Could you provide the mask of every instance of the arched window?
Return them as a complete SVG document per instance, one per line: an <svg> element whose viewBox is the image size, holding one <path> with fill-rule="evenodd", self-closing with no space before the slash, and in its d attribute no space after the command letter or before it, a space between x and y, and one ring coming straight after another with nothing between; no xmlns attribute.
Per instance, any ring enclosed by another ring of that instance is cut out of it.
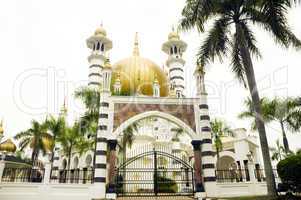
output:
<svg viewBox="0 0 301 200"><path fill-rule="evenodd" d="M173 53L173 48L171 46L170 51L171 56Z"/></svg>
<svg viewBox="0 0 301 200"><path fill-rule="evenodd" d="M175 45L174 49L174 53L177 54L178 50L177 52L177 47Z"/></svg>
<svg viewBox="0 0 301 200"><path fill-rule="evenodd" d="M95 44L93 44L93 52L95 49Z"/></svg>
<svg viewBox="0 0 301 200"><path fill-rule="evenodd" d="M101 49L100 48L100 43L98 41L96 49L97 50Z"/></svg>
<svg viewBox="0 0 301 200"><path fill-rule="evenodd" d="M104 44L102 44L101 47L101 51L104 51Z"/></svg>

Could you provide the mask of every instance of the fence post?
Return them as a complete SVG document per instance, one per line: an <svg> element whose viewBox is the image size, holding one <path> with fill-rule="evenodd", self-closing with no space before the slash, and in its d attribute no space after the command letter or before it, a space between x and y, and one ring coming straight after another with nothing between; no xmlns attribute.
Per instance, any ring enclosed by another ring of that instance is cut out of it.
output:
<svg viewBox="0 0 301 200"><path fill-rule="evenodd" d="M250 180L250 182L256 182L255 171L254 163L253 162L249 162L251 163L248 163L248 168Z"/></svg>
<svg viewBox="0 0 301 200"><path fill-rule="evenodd" d="M0 184L2 182L2 178L5 167L5 163L3 158L3 161L1 158L0 163Z"/></svg>

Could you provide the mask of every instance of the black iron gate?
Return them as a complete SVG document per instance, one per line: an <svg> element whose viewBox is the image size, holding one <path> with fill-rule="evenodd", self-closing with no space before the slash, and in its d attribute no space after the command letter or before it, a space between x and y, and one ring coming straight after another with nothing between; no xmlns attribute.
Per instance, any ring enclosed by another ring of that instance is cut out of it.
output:
<svg viewBox="0 0 301 200"><path fill-rule="evenodd" d="M116 179L116 190L118 196L144 196L175 195L175 196L179 195L192 196L194 192L194 185L193 168L185 161L174 155L159 151L153 151L143 153L129 159L117 168Z"/></svg>

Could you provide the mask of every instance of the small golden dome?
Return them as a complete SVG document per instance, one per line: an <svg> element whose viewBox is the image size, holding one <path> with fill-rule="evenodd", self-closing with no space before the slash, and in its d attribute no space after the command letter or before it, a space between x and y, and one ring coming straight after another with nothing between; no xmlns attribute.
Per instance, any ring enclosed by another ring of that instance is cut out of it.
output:
<svg viewBox="0 0 301 200"><path fill-rule="evenodd" d="M172 27L172 32L170 32L168 36L168 40L180 40L180 36L179 35L177 30L176 32L174 27Z"/></svg>
<svg viewBox="0 0 301 200"><path fill-rule="evenodd" d="M157 80L160 86L160 96L163 97L168 96L169 91L168 86L168 82L167 77L162 69L156 64L150 60L142 57L140 57L138 43L138 38L136 33L134 45L133 55L120 61L113 65L112 84L113 86L116 81L116 79L120 79L121 85L121 95L129 96L138 94L139 95L153 96L153 84L155 80L155 77L157 77Z"/></svg>
<svg viewBox="0 0 301 200"><path fill-rule="evenodd" d="M105 37L106 37L107 34L105 29L104 29L102 25L96 29L94 34L95 36L99 35Z"/></svg>
<svg viewBox="0 0 301 200"><path fill-rule="evenodd" d="M3 151L13 153L16 151L16 145L11 141L13 140L9 139L0 144L0 151Z"/></svg>
<svg viewBox="0 0 301 200"><path fill-rule="evenodd" d="M180 37L178 33L174 31L173 30L170 34L169 32L168 39L169 40L180 40Z"/></svg>

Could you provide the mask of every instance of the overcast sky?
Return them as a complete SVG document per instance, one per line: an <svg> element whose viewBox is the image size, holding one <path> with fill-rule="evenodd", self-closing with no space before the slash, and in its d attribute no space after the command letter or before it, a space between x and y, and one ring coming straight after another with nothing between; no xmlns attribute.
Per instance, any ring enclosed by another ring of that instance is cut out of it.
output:
<svg viewBox="0 0 301 200"><path fill-rule="evenodd" d="M172 26L178 22L185 0L179 0L89 0L85 1L63 0L25 0L3 0L0 4L0 84L0 117L4 118L5 132L7 138L29 127L31 119L43 120L47 113L56 114L63 103L64 96L67 96L70 119L78 118L78 103L73 101L72 95L74 88L86 84L88 73L88 66L87 57L89 53L85 41L102 22L114 44L110 56L113 63L125 57L129 56L132 52L134 33L139 31L140 49L141 55L154 61L161 67L167 58L161 50L162 43L166 41ZM256 29L255 31L260 49L263 55L263 59L253 61L261 96L295 96L300 95L300 53L292 50L285 50L275 45L268 34ZM243 100L248 96L248 92L235 79L229 68L229 62L226 58L223 63L213 63L207 70L206 78L211 117L223 117L234 128L244 127L249 129L249 121L237 120L237 114L243 110ZM199 45L204 36L194 32L182 34L182 39L188 43L188 48L184 56L186 63L185 67L186 91L187 96L195 96L195 83L192 74L195 67L195 55ZM289 11L289 22L297 36L301 37L301 8ZM269 142L273 145L277 138L281 138L280 127L276 124L269 124L268 129ZM301 132L293 135L289 134L289 142L293 148L301 148Z"/></svg>

